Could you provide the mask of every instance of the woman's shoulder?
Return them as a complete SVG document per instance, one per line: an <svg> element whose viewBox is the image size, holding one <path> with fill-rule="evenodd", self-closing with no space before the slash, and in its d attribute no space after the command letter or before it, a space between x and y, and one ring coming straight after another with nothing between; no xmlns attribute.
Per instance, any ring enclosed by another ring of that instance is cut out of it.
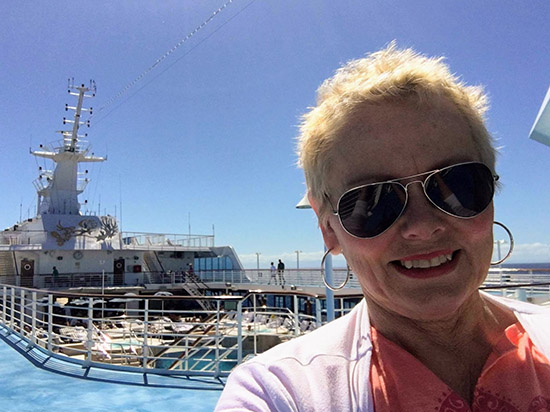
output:
<svg viewBox="0 0 550 412"><path fill-rule="evenodd" d="M350 377L354 375L363 388L368 381L370 356L364 356L371 352L370 327L366 310L366 305L363 300L350 313L335 320L316 330L278 345L238 366L229 377L216 410L265 410L265 405L271 410L314 410L316 406L323 405L323 410L354 410L353 402L368 403L368 391L361 392L361 401L355 400L355 392L350 392Z"/></svg>
<svg viewBox="0 0 550 412"><path fill-rule="evenodd" d="M345 361L355 360L370 348L370 328L366 306L364 299L349 313L321 327L302 336L280 344L258 356L253 358L248 362L258 363L267 366L287 361L298 364L307 365L317 359L322 361L323 358L339 358Z"/></svg>
<svg viewBox="0 0 550 412"><path fill-rule="evenodd" d="M536 347L550 360L550 307L546 306L532 304L532 303L492 296L484 293L483 296L498 305L512 312L525 330Z"/></svg>
<svg viewBox="0 0 550 412"><path fill-rule="evenodd" d="M496 304L502 308L518 313L529 315L531 314L535 315L550 316L550 307L541 305L538 305L528 302L497 296L482 292L482 296L486 299Z"/></svg>
<svg viewBox="0 0 550 412"><path fill-rule="evenodd" d="M348 314L339 318L316 330L302 336L280 344L242 364L231 372L215 411L254 410L312 411L317 410L357 410L356 405L369 405L370 394L368 387L370 356L364 356L370 352L370 328L366 311L366 305L363 300ZM368 331L369 335L363 336L361 331Z"/></svg>

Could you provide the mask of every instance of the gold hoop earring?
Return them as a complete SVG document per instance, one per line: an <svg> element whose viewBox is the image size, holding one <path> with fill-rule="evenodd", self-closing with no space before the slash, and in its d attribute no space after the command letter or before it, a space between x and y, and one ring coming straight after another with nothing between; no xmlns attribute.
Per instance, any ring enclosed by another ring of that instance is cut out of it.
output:
<svg viewBox="0 0 550 412"><path fill-rule="evenodd" d="M502 263L506 260L508 259L512 252L514 247L514 241L513 236L511 232L503 223L496 221L492 223L501 226L507 233L510 239L510 248L508 252L505 256L505 257L495 262L490 262L491 265L498 265Z"/></svg>
<svg viewBox="0 0 550 412"><path fill-rule="evenodd" d="M323 256L321 263L321 274L323 282L326 287L327 288L333 291L337 291L345 287L348 282L350 278L350 270L349 265L346 264L347 269L346 278L340 285L336 286L336 287L329 284L326 279L324 267L325 265L325 261L328 256L332 250L333 249L328 249Z"/></svg>

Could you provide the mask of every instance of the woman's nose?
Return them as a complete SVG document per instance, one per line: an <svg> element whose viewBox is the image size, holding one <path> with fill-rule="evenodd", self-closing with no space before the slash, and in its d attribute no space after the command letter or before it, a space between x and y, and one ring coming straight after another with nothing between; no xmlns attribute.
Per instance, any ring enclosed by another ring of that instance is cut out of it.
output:
<svg viewBox="0 0 550 412"><path fill-rule="evenodd" d="M413 182L407 186L408 199L405 211L399 220L401 235L405 238L411 240L427 240L444 232L445 228L445 215L433 205L426 196L423 190L421 182Z"/></svg>

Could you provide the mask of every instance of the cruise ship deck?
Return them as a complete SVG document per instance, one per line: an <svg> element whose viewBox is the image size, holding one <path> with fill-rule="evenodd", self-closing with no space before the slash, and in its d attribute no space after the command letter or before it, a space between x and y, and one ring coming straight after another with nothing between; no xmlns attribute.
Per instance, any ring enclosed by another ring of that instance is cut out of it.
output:
<svg viewBox="0 0 550 412"><path fill-rule="evenodd" d="M181 410L200 412L209 412L213 410L222 389L221 385L215 388L205 383L201 390L199 381L190 382L190 388L193 384L196 389L186 389L123 385L85 379L78 379L58 373L52 373L37 367L19 351L15 349L5 336L5 330L0 329L0 382L0 403L2 410L8 412L15 411L20 412L44 410L83 411L152 411Z"/></svg>

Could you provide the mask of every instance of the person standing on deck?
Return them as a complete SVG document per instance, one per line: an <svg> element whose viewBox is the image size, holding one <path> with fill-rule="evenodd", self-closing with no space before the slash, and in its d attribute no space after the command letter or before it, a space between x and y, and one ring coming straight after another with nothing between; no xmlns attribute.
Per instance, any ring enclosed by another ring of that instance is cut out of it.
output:
<svg viewBox="0 0 550 412"><path fill-rule="evenodd" d="M52 282L54 287L56 286L58 277L59 275L58 268L57 270L56 266L53 266L52 273Z"/></svg>
<svg viewBox="0 0 550 412"><path fill-rule="evenodd" d="M194 270L193 265L194 264L190 263L188 265L188 270L187 272L190 279L194 279L195 273L194 275Z"/></svg>
<svg viewBox="0 0 550 412"><path fill-rule="evenodd" d="M271 274L269 282L268 280L268 285L270 285L272 280L274 280L275 284L277 284L277 273L276 268L273 261L272 263L271 261L270 268Z"/></svg>
<svg viewBox="0 0 550 412"><path fill-rule="evenodd" d="M279 280L281 286L284 286L286 282L285 281L284 274L285 266L281 259L279 259L277 268Z"/></svg>

